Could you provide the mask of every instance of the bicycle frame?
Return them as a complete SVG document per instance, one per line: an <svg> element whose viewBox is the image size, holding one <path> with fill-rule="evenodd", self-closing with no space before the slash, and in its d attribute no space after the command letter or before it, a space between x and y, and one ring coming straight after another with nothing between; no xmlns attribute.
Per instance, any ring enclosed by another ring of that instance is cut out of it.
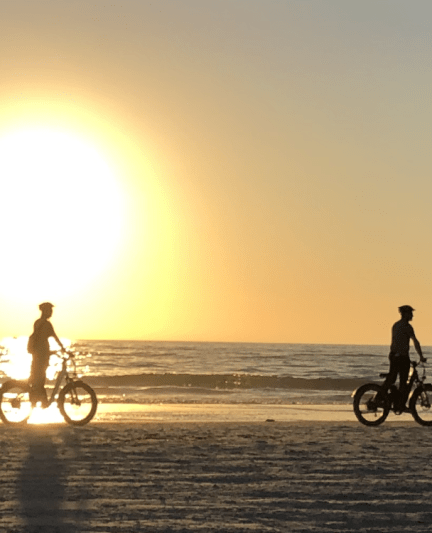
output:
<svg viewBox="0 0 432 533"><path fill-rule="evenodd" d="M408 399L410 398L415 390L420 387L423 387L424 381L426 378L425 369L424 365L422 365L423 371L423 376L420 378L418 374L417 367L420 363L417 363L413 361L411 364L413 369L411 376L408 382ZM415 387L412 386L415 385Z"/></svg>
<svg viewBox="0 0 432 533"><path fill-rule="evenodd" d="M48 407L54 402L59 391L61 387L63 379L65 378L66 384L74 379L69 377L69 373L67 369L67 361L71 360L75 363L73 359L69 358L62 357L62 369L58 372L51 395L48 399Z"/></svg>
<svg viewBox="0 0 432 533"><path fill-rule="evenodd" d="M414 362L416 361L411 361L411 366L412 370L410 373L409 379L407 382L407 399L409 400L415 390L420 386L422 386L425 379L426 378L425 373L425 368L423 365L423 375L421 379L418 374L417 367L420 363ZM380 375L380 376L385 378L388 376L388 372ZM391 392L390 394L387 390L387 394L391 397ZM396 388L396 389L399 394L399 388ZM394 383L391 387L395 386Z"/></svg>
<svg viewBox="0 0 432 533"><path fill-rule="evenodd" d="M409 379L407 382L407 395L408 399L410 398L417 387L421 386L426 377L425 373L425 369L423 365L423 376L420 378L418 374L417 367L421 363L416 363L415 361L411 361L411 366L412 370L410 374Z"/></svg>

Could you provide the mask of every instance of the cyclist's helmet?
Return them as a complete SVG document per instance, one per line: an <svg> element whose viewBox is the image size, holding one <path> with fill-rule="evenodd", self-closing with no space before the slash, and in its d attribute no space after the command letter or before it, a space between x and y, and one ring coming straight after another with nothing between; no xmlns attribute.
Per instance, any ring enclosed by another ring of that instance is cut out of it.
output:
<svg viewBox="0 0 432 533"><path fill-rule="evenodd" d="M39 305L39 310L42 311L45 309L51 309L55 306L51 303L49 302L45 302Z"/></svg>
<svg viewBox="0 0 432 533"><path fill-rule="evenodd" d="M408 312L412 312L415 310L409 305L404 305L398 308L400 313L403 314Z"/></svg>

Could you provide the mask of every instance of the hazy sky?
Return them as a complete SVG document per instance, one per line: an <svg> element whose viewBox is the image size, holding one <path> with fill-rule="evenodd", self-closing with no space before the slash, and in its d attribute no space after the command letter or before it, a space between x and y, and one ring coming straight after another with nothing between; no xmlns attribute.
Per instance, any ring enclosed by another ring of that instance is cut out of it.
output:
<svg viewBox="0 0 432 533"><path fill-rule="evenodd" d="M0 335L28 335L40 301L50 299L57 305L53 321L60 335L72 338L108 338L283 342L388 343L398 305L409 304L418 310L413 323L421 342L432 344L431 227L431 62L432 6L429 1L319 0L160 0L156 1L4 0L0 9L0 178L3 275L0 281ZM94 161L85 150L99 154Z"/></svg>

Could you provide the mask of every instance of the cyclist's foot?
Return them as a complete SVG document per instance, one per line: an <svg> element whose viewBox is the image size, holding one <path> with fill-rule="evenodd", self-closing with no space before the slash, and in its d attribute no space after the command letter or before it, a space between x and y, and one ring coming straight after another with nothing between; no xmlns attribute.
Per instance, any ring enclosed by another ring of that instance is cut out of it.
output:
<svg viewBox="0 0 432 533"><path fill-rule="evenodd" d="M49 403L47 399L33 399L31 402L33 408L38 406L42 408L43 409L47 408L49 405Z"/></svg>
<svg viewBox="0 0 432 533"><path fill-rule="evenodd" d="M395 414L399 415L405 413L411 413L411 409L410 411L409 407L403 406L402 407L398 407L394 409Z"/></svg>

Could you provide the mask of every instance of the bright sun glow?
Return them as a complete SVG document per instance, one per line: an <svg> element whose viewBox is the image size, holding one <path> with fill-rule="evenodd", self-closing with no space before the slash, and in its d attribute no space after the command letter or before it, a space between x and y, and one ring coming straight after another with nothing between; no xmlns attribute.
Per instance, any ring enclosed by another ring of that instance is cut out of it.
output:
<svg viewBox="0 0 432 533"><path fill-rule="evenodd" d="M0 375L4 374L8 378L19 380L27 380L30 375L32 357L27 351L28 336L21 336L16 338L8 337L1 339L0 344L2 352L0 358ZM50 359L50 365L47 370L46 375L48 380L52 380L61 368L61 360L54 354ZM50 348L53 352L59 348L54 339L49 338ZM61 338L62 343L65 348L69 349L72 343L71 339Z"/></svg>
<svg viewBox="0 0 432 533"><path fill-rule="evenodd" d="M52 404L52 405L45 409L38 407L33 408L32 412L28 421L29 424L40 424L59 423L63 423L65 422L63 418L60 413L56 404Z"/></svg>
<svg viewBox="0 0 432 533"><path fill-rule="evenodd" d="M122 239L123 209L122 195L118 179L100 152L90 143L67 132L39 128L11 132L0 136L0 196L2 201L0 210L2 271L0 279L0 294L33 302L76 292L97 275L108 265Z"/></svg>

